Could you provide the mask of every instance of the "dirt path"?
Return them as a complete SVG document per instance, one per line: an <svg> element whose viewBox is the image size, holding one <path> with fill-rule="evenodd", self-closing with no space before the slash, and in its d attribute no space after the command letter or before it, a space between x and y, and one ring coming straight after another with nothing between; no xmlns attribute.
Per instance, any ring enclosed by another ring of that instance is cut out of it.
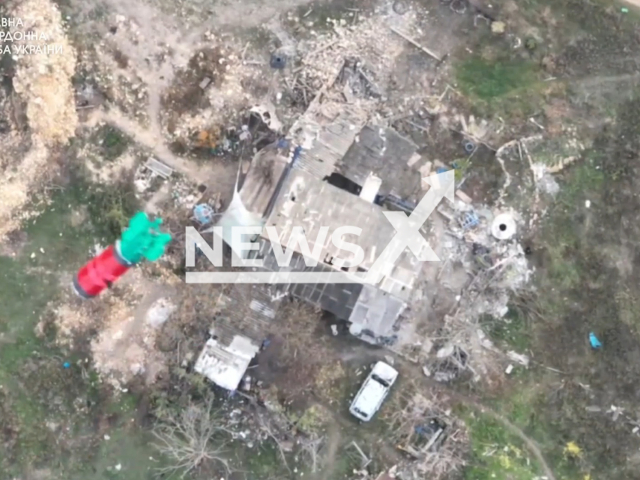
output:
<svg viewBox="0 0 640 480"><path fill-rule="evenodd" d="M532 455L536 458L543 470L548 480L556 480L554 473L545 459L540 448L535 441L526 435L523 431L504 416L473 398L455 391L451 388L443 385L431 379L425 378L418 366L403 359L401 363L405 368L409 368L413 370L413 375L422 377L424 383L428 384L428 388L442 390L453 399L484 414L488 415L500 423L511 433L519 437L523 442Z"/></svg>
<svg viewBox="0 0 640 480"><path fill-rule="evenodd" d="M150 150L157 159L163 162L196 184L204 184L221 193L221 198L224 202L231 197L235 183L235 177L237 169L237 164L216 159L205 163L199 163L176 156L168 147L160 134L152 129L147 129L128 117L118 110L112 108L108 111L98 110L92 113L92 122L105 122L117 128L125 133L137 143Z"/></svg>
<svg viewBox="0 0 640 480"><path fill-rule="evenodd" d="M530 452L530 453L534 455L541 466L548 480L556 480L556 478L544 457L536 442L531 439L519 428L508 420L507 418L493 410L467 397L462 397L463 403L485 414L490 416L500 423L513 434L519 437L524 443Z"/></svg>
<svg viewBox="0 0 640 480"><path fill-rule="evenodd" d="M326 448L326 453L324 456L323 463L325 467L321 473L315 477L319 480L331 480L336 460L341 441L341 436L339 427L336 423L330 430Z"/></svg>

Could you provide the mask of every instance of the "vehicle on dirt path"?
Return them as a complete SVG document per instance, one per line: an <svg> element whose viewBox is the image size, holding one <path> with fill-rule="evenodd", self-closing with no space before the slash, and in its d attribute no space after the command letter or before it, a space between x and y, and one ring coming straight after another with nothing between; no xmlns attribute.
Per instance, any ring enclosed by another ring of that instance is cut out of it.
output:
<svg viewBox="0 0 640 480"><path fill-rule="evenodd" d="M370 421L377 411L378 411L398 376L398 372L392 367L384 362L381 361L376 363L353 400L349 410L352 415L364 422Z"/></svg>

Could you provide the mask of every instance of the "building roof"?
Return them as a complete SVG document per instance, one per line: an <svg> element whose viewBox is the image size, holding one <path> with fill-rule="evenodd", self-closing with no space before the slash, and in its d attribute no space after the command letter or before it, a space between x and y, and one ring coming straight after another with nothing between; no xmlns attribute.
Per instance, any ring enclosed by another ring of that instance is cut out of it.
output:
<svg viewBox="0 0 640 480"><path fill-rule="evenodd" d="M240 189L240 197L245 207L250 211L257 214L265 215L271 203L272 198L277 191L281 179L288 168L289 160L279 149L271 147L267 147L256 154L253 159Z"/></svg>
<svg viewBox="0 0 640 480"><path fill-rule="evenodd" d="M248 338L239 335L234 337L232 341L229 345L225 345L214 338L209 339L194 366L195 371L204 375L219 386L231 390L237 389L252 359L259 350L259 346L255 346Z"/></svg>
<svg viewBox="0 0 640 480"><path fill-rule="evenodd" d="M282 245L289 245L294 227L303 227L311 252L322 227L329 227L328 234L322 243L320 259L329 264L341 257L347 260L353 256L341 251L331 242L331 235L336 228L343 226L352 226L362 229L358 239L351 237L351 241L356 241L365 251L365 258L361 268L368 268L394 235L395 229L384 216L380 207L325 182L319 181L304 171L293 170L285 181L272 213L268 218L265 226L276 226ZM300 253L303 253L297 243L294 249Z"/></svg>
<svg viewBox="0 0 640 480"><path fill-rule="evenodd" d="M394 329L397 319L405 311L406 303L398 298L370 285L364 285L359 295L348 319L351 323L350 332L356 336L371 343L394 343Z"/></svg>
<svg viewBox="0 0 640 480"><path fill-rule="evenodd" d="M367 125L361 129L357 136L357 138L337 165L336 171L360 186L364 186L368 176L372 174L382 179L382 183L379 190L380 195L387 195L393 193L402 198L409 198L421 191L421 178L417 172L408 166L408 162L417 150L417 146L410 140L402 136L393 129L389 128L376 127Z"/></svg>
<svg viewBox="0 0 640 480"><path fill-rule="evenodd" d="M395 235L395 229L385 216L382 207L327 183L318 180L306 172L298 170L292 170L284 182L271 214L267 219L265 227L274 226L278 232L280 244L284 246L290 245L297 253L304 254L298 243L291 242L293 227L303 227L310 251L314 251L322 227L329 227L329 232L319 248L318 260L333 268L340 268L338 260L353 260L354 255L341 250L331 242L331 235L338 227L349 226L359 228L361 232L357 239L353 235L345 236L345 240L356 243L364 250L365 258L358 266L355 271L368 271ZM391 268L390 272L382 281L379 287L384 291L406 300L412 287L418 262L410 251L406 250ZM265 229L263 237L267 236Z"/></svg>
<svg viewBox="0 0 640 480"><path fill-rule="evenodd" d="M281 296L274 295L273 286L269 285L234 284L228 291L220 294L215 309L212 313L214 318L210 330L211 337L207 342L196 363L194 369L222 387L233 391L237 388L251 361L258 352L267 335L280 303Z"/></svg>
<svg viewBox="0 0 640 480"><path fill-rule="evenodd" d="M295 168L304 170L321 181L335 171L335 166L345 155L354 141L358 132L364 124L363 114L356 107L344 104L338 104L330 102L322 103L318 102L313 103L305 114L297 120L290 130L290 135L297 145L301 145L303 149L296 163Z"/></svg>

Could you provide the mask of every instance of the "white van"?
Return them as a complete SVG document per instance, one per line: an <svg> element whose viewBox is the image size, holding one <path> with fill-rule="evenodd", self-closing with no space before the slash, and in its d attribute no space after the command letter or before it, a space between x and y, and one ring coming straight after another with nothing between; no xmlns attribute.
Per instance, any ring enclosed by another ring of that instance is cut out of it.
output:
<svg viewBox="0 0 640 480"><path fill-rule="evenodd" d="M387 364L381 361L376 363L372 370L353 400L349 410L352 415L364 422L369 421L379 409L397 378L398 373L394 368Z"/></svg>

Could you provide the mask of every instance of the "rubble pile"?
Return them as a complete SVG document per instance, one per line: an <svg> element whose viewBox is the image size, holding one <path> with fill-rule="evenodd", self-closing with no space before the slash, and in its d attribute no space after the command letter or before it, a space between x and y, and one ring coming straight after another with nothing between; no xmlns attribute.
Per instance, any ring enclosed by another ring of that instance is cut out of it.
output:
<svg viewBox="0 0 640 480"><path fill-rule="evenodd" d="M507 315L510 296L527 285L533 272L526 259L525 252L516 235L517 226L523 223L517 212L507 209L493 211L485 207L475 207L460 200L453 203L440 205L437 210L448 220L447 239L443 242L444 256L444 268L453 263L460 263L468 273L470 280L457 299L455 309L444 317L444 324L439 332L440 343L434 358L430 358L424 372L440 381L450 381L463 371L472 371L475 382L498 372L500 367L496 359L499 352L483 331L480 321L487 316L500 319Z"/></svg>

